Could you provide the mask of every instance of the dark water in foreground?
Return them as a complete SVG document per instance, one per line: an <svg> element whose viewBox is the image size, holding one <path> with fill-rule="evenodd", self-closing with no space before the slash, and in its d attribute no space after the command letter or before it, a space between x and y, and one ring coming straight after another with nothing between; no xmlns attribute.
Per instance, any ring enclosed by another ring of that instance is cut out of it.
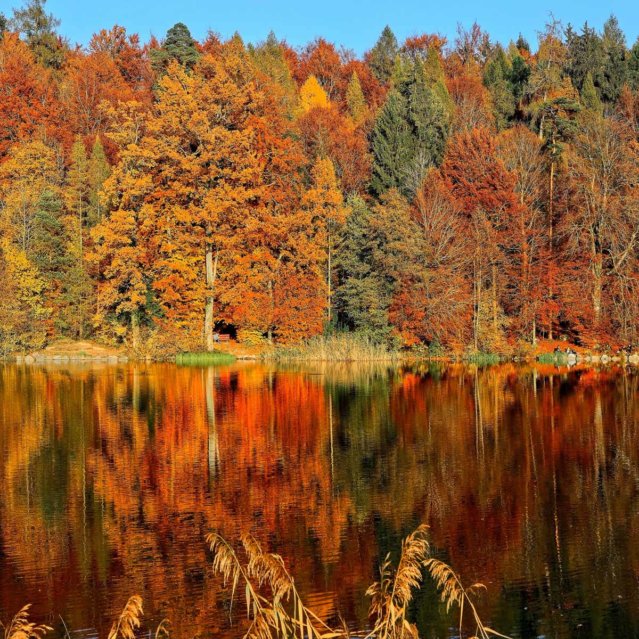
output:
<svg viewBox="0 0 639 639"><path fill-rule="evenodd" d="M47 367L0 366L0 619L5 621L24 603L33 602L33 613L62 633L61 615L72 632L103 636L131 593L144 596L147 627L169 617L174 638L241 635L241 624L228 625L227 598L210 572L204 536L216 529L232 540L248 530L285 558L309 606L326 619L341 614L353 628L365 627L367 603L364 593L381 558L420 522L430 523L432 545L469 583L480 579L487 587L479 607L489 625L517 637L639 637L639 373L618 369L586 370L501 366L482 369L461 366L400 368L337 365L320 367L278 368L255 364L202 368L134 364L121 366ZM453 625L428 587L419 595L414 613L424 637L454 637Z"/></svg>

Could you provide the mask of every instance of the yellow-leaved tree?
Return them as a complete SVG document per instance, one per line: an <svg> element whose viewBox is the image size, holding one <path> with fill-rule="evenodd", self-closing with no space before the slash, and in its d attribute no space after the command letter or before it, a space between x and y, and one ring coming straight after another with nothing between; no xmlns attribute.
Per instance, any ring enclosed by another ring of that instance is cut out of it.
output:
<svg viewBox="0 0 639 639"><path fill-rule="evenodd" d="M310 75L300 88L299 113L304 114L315 108L327 108L329 105L329 98L317 79L314 75Z"/></svg>
<svg viewBox="0 0 639 639"><path fill-rule="evenodd" d="M326 317L328 322L332 322L333 268L333 256L335 239L347 216L348 208L344 203L343 196L340 190L333 163L329 158L319 157L312 168L312 184L303 196L303 205L308 217L307 223L315 235L315 247L318 252L317 263L325 271L326 293Z"/></svg>
<svg viewBox="0 0 639 639"><path fill-rule="evenodd" d="M25 352L43 347L46 337L46 321L48 314L42 295L45 285L34 266L29 260L23 250L10 242L6 237L0 244L0 355L6 355L18 352Z"/></svg>

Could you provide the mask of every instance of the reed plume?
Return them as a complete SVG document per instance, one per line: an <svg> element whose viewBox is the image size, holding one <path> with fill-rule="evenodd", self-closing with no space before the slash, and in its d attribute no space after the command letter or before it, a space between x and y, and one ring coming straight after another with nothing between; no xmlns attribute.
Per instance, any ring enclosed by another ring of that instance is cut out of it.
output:
<svg viewBox="0 0 639 639"><path fill-rule="evenodd" d="M482 583L476 583L468 587L464 587L459 577L449 565L434 558L430 558L425 561L425 566L440 592L441 601L445 603L447 612L455 605L459 606L460 611L459 618L459 634L461 638L465 609L467 605L470 609L475 625L475 635L470 639L488 639L493 636L509 639L508 637L486 626L481 620L471 596L486 588Z"/></svg>
<svg viewBox="0 0 639 639"><path fill-rule="evenodd" d="M241 539L246 561L242 563L233 547L218 534L212 533L207 538L213 557L213 570L223 578L225 584L232 584L231 605L240 580L244 583L246 609L250 624L244 636L247 639L276 639L280 637L303 639L331 639L345 635L343 630L333 630L304 605L293 578L288 571L281 556L264 551L258 541L252 535L243 535ZM268 598L264 591L269 593Z"/></svg>
<svg viewBox="0 0 639 639"><path fill-rule="evenodd" d="M4 639L42 639L46 633L53 629L49 626L45 625L39 625L29 621L29 611L32 604L26 604L12 619L8 626L4 626L0 622L0 626L4 628Z"/></svg>
<svg viewBox="0 0 639 639"><path fill-rule="evenodd" d="M108 635L108 639L135 639L135 631L141 626L141 618L143 614L142 598L138 595L134 595L130 597L118 619L113 625Z"/></svg>
<svg viewBox="0 0 639 639"><path fill-rule="evenodd" d="M406 619L407 609L413 597L413 590L420 586L422 578L422 569L428 556L430 547L427 538L428 527L422 524L402 542L402 551L397 569L394 570L388 554L380 567L380 579L369 587L366 593L372 599L369 613L374 622L374 628L368 636L374 636L379 639L394 639L417 638L417 628Z"/></svg>

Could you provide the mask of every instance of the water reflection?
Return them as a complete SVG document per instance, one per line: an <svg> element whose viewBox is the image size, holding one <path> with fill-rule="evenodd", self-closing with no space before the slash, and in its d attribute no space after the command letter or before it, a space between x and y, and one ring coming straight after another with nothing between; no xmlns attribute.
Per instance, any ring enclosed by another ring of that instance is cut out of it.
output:
<svg viewBox="0 0 639 639"><path fill-rule="evenodd" d="M284 556L309 604L326 619L341 614L354 628L365 626L367 601L362 596L382 555L398 548L401 537L422 521L429 522L436 550L469 581L482 580L488 587L480 607L493 626L519 637L639 637L639 553L635 539L639 522L639 452L637 374L619 369L524 367L409 366L398 368L344 365L278 368L254 363L213 369L154 365L1 367L0 377L0 619L32 600L35 613L62 631L59 612L69 627L107 633L111 621L131 593L142 593L151 621L170 617L174 637L238 636L241 626L227 623L227 598L209 572L204 537L213 528L231 539L248 530ZM424 589L414 610L424 635L442 637L454 634L432 591Z"/></svg>

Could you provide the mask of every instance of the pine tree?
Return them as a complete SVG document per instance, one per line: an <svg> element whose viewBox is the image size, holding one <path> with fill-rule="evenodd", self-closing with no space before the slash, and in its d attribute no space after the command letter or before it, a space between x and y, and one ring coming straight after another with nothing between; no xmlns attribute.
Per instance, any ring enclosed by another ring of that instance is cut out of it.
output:
<svg viewBox="0 0 639 639"><path fill-rule="evenodd" d="M603 80L604 52L602 40L594 29L586 23L583 27L581 34L577 34L569 25L566 31L566 41L568 52L567 69L574 87L580 92L583 87L587 74L591 73L595 86L601 86Z"/></svg>
<svg viewBox="0 0 639 639"><path fill-rule="evenodd" d="M63 220L64 216L64 207L59 193L49 188L42 192L38 203L34 226L32 249L33 255L33 262L47 286L49 296L54 296L59 290L59 281L63 274L68 268L70 263L67 242L67 234Z"/></svg>
<svg viewBox="0 0 639 639"><path fill-rule="evenodd" d="M14 9L13 18L10 22L10 27L15 31L21 34L38 59L44 66L58 69L62 67L67 49L66 43L58 36L56 29L61 22L51 14L47 14L45 10L46 0L28 0L23 9Z"/></svg>
<svg viewBox="0 0 639 639"><path fill-rule="evenodd" d="M581 101L586 109L595 113L602 114L603 112L603 106L596 89L591 75L589 72L585 79L581 93Z"/></svg>
<svg viewBox="0 0 639 639"><path fill-rule="evenodd" d="M373 173L371 185L374 192L379 195L389 188L399 188L404 194L414 194L428 168L441 162L449 130L449 116L440 99L433 89L428 87L422 62L399 58L395 68L393 78L394 89L390 91L377 119L372 133Z"/></svg>
<svg viewBox="0 0 639 639"><path fill-rule="evenodd" d="M632 90L639 90L639 36L628 54L627 66L628 76L628 82Z"/></svg>
<svg viewBox="0 0 639 639"><path fill-rule="evenodd" d="M513 96L516 104L521 110L522 102L529 91L529 81L531 74L531 69L529 65L521 55L517 53L512 58L509 79Z"/></svg>
<svg viewBox="0 0 639 639"><path fill-rule="evenodd" d="M196 42L192 37L188 27L182 23L177 23L168 30L164 41L161 47L151 51L151 60L156 72L163 72L168 66L171 61L175 60L187 68L192 68L200 56L196 46Z"/></svg>
<svg viewBox="0 0 639 639"><path fill-rule="evenodd" d="M408 118L408 108L406 100L400 92L394 89L389 92L385 102L376 120L372 135L371 143L373 158L373 171L371 185L373 192L379 196L388 189L402 185L406 169L413 155L413 143Z"/></svg>
<svg viewBox="0 0 639 639"><path fill-rule="evenodd" d="M616 17L612 16L604 24L602 40L604 58L603 62L602 77L600 83L601 97L604 102L612 103L616 102L623 86L626 82L628 77L628 65L626 57L626 42L624 34L619 25Z"/></svg>
<svg viewBox="0 0 639 639"><path fill-rule="evenodd" d="M449 131L449 119L445 108L437 94L427 86L421 62L415 64L413 80L407 89L409 122L412 128L414 149L410 163L405 169L403 192L413 196L419 187L428 168L441 163Z"/></svg>
<svg viewBox="0 0 639 639"><path fill-rule="evenodd" d="M89 192L88 175L88 165L85 146L80 136L76 136L71 152L71 161L65 185L65 197L68 214L68 228L71 239L77 247L79 256L82 256L84 248L84 230L87 216Z"/></svg>
<svg viewBox="0 0 639 639"><path fill-rule="evenodd" d="M373 73L378 80L383 83L387 83L392 75L399 49L396 37L388 25L386 26L377 42L368 55L368 59L369 65Z"/></svg>
<svg viewBox="0 0 639 639"><path fill-rule="evenodd" d="M391 332L388 315L392 287L374 262L376 256L371 223L371 211L360 197L354 196L348 202L350 213L341 232L339 246L336 256L336 272L338 283L335 294L335 304L339 322L350 329L367 336L377 342L382 343L387 341Z"/></svg>
<svg viewBox="0 0 639 639"><path fill-rule="evenodd" d="M488 88L492 98L494 116L498 130L503 130L512 118L515 112L515 98L512 91L512 88L508 80L511 74L512 69L502 48L498 46L495 51L491 60L487 63L484 73L484 85Z"/></svg>
<svg viewBox="0 0 639 639"><path fill-rule="evenodd" d="M352 119L357 127L365 121L368 113L368 108L357 73L353 72L346 91L346 102Z"/></svg>
<svg viewBox="0 0 639 639"><path fill-rule="evenodd" d="M110 167L108 163L104 149L99 137L96 137L91 153L88 165L87 179L88 185L88 208L86 222L88 227L92 228L101 221L103 213L103 207L101 201L100 193L104 184L110 173Z"/></svg>

